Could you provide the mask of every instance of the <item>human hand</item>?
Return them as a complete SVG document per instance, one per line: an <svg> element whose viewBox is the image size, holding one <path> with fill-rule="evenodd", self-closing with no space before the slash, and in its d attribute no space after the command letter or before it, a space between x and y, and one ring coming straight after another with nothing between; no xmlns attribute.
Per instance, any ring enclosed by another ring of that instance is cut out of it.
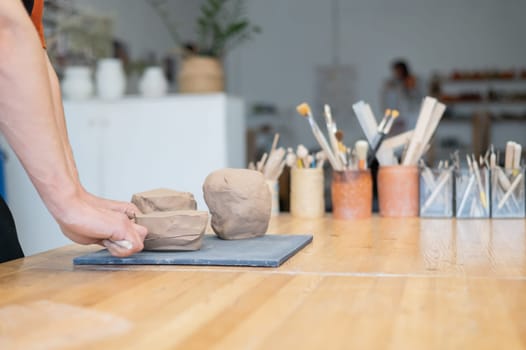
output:
<svg viewBox="0 0 526 350"><path fill-rule="evenodd" d="M136 224L124 213L96 207L86 201L77 199L71 202L61 214L56 218L63 233L73 241L82 244L99 244L104 246L109 250L112 255L119 257L126 257L142 250L143 248L143 241L147 234L147 229L142 226ZM131 243L130 249L116 243L125 240Z"/></svg>
<svg viewBox="0 0 526 350"><path fill-rule="evenodd" d="M130 218L132 218L141 213L141 212L133 203L113 200L102 198L94 195L82 189L82 195L84 200L88 203L98 208L109 210L125 214Z"/></svg>

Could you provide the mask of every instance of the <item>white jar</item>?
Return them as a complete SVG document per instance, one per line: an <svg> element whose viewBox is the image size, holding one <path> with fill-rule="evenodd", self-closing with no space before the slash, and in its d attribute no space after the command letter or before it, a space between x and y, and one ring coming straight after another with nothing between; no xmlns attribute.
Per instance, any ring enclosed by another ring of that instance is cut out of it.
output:
<svg viewBox="0 0 526 350"><path fill-rule="evenodd" d="M62 86L62 92L66 99L75 100L82 100L90 98L92 96L94 87L91 77L91 71L89 67L83 66L72 66L66 68L64 72L64 77L61 84Z"/></svg>
<svg viewBox="0 0 526 350"><path fill-rule="evenodd" d="M101 99L110 100L118 99L124 96L126 85L126 79L122 63L119 59L111 58L107 58L98 60L96 76L97 94Z"/></svg>
<svg viewBox="0 0 526 350"><path fill-rule="evenodd" d="M168 83L166 79L163 71L161 67L154 66L146 68L139 83L139 90L141 94L145 97L160 97L166 95L168 88Z"/></svg>

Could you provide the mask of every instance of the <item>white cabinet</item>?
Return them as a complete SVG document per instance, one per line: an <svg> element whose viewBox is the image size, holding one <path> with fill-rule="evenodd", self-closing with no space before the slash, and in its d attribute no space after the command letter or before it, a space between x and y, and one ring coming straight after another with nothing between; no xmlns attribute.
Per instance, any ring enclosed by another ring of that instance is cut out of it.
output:
<svg viewBox="0 0 526 350"><path fill-rule="evenodd" d="M166 187L195 193L199 208L206 209L201 189L205 177L213 170L224 167L245 167L245 129L244 106L242 100L221 94L207 95L179 95L152 99L132 97L113 102L95 100L83 102L68 102L64 104L70 139L82 182L88 190L100 196L128 201L133 193L158 187ZM27 255L60 246L68 242L61 234L32 187L18 162L10 150L6 170L8 201L15 217L22 246Z"/></svg>

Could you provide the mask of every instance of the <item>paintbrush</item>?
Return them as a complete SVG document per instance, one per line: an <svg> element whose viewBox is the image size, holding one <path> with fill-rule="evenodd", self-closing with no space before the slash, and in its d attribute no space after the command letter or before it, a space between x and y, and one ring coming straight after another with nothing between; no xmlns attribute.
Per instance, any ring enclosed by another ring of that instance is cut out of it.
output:
<svg viewBox="0 0 526 350"><path fill-rule="evenodd" d="M387 120L384 124L379 126L378 131L376 135L371 146L373 155L377 152L381 145L384 139L390 131L391 128L395 119L399 116L399 112L397 110L393 110L387 118Z"/></svg>
<svg viewBox="0 0 526 350"><path fill-rule="evenodd" d="M389 108L385 110L384 116L379 125L378 126L378 132L382 132L382 131L386 125L390 115L391 115L391 108L390 110Z"/></svg>
<svg viewBox="0 0 526 350"><path fill-rule="evenodd" d="M360 140L355 143L355 147L356 153L358 160L358 168L359 170L363 170L367 169L367 163L366 163L368 148L369 146L366 140Z"/></svg>
<svg viewBox="0 0 526 350"><path fill-rule="evenodd" d="M307 158L309 154L308 150L307 149L304 145L300 144L301 145L298 145L296 153L297 159L301 161L303 169L304 168L308 168L309 166Z"/></svg>
<svg viewBox="0 0 526 350"><path fill-rule="evenodd" d="M329 136L329 140L332 147L332 149L335 155L339 153L339 144L336 135L338 131L336 124L332 116L331 108L328 104L324 104L324 114L327 128ZM340 163L341 164L338 165L343 166L345 165ZM339 161L341 160L337 157Z"/></svg>
<svg viewBox="0 0 526 350"><path fill-rule="evenodd" d="M337 158L332 151L316 122L312 114L310 106L306 103L303 103L297 106L297 110L300 115L304 117L308 120L311 127L313 133L315 137L323 151L327 154L328 159L331 165L334 169L338 171L342 170Z"/></svg>

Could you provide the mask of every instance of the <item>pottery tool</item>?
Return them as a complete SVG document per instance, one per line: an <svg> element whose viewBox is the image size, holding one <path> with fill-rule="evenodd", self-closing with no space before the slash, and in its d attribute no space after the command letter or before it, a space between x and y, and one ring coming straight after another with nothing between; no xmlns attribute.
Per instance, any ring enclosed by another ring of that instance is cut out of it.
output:
<svg viewBox="0 0 526 350"><path fill-rule="evenodd" d="M441 104L434 98L428 96L424 98L416 125L414 134L410 142L406 153L403 162L404 165L411 165L416 164L418 160L422 155L436 129L445 110L445 105Z"/></svg>
<svg viewBox="0 0 526 350"><path fill-rule="evenodd" d="M402 147L408 143L414 133L414 130L411 130L404 132L392 137L388 138L385 139L379 149L386 148L394 150Z"/></svg>
<svg viewBox="0 0 526 350"><path fill-rule="evenodd" d="M505 156L505 169L508 170L512 170L513 166L513 160L515 148L514 146L514 142L510 141L508 141L506 145Z"/></svg>
<svg viewBox="0 0 526 350"><path fill-rule="evenodd" d="M520 144L516 143L514 145L513 165L513 174L516 175L520 171L521 163L522 151L522 147Z"/></svg>
<svg viewBox="0 0 526 350"><path fill-rule="evenodd" d="M355 147L356 153L358 160L358 169L360 170L364 170L368 167L367 166L366 162L368 149L369 146L366 140L360 140L356 142Z"/></svg>
<svg viewBox="0 0 526 350"><path fill-rule="evenodd" d="M373 114L369 106L363 101L359 101L353 105L353 109L358 119L360 125L364 133L367 140L372 143L377 130L377 124Z"/></svg>
<svg viewBox="0 0 526 350"><path fill-rule="evenodd" d="M270 155L265 165L262 170L263 174L267 180L277 180L281 174L282 171L285 164L284 158L286 152L284 148L280 147L273 151Z"/></svg>
<svg viewBox="0 0 526 350"><path fill-rule="evenodd" d="M457 213L461 214L462 213L465 206L470 193L475 181L475 176L473 172L473 168L469 156L466 156L467 160L470 177L460 204L458 208Z"/></svg>
<svg viewBox="0 0 526 350"><path fill-rule="evenodd" d="M353 109L358 119L360 125L368 142L372 145L378 128L375 117L369 104L362 101L353 104ZM396 158L392 149L381 147L380 148L375 155L380 165L385 166L397 164Z"/></svg>
<svg viewBox="0 0 526 350"><path fill-rule="evenodd" d="M520 183L522 179L522 173L519 173L516 177L512 183L510 187L505 194L501 200L498 204L498 209L500 210L505 205L507 201L513 193L517 187Z"/></svg>
<svg viewBox="0 0 526 350"><path fill-rule="evenodd" d="M432 205L440 193L440 192L445 185L447 183L451 176L452 171L453 170L449 169L448 170L442 173L435 188L424 204L421 210L424 211L431 205Z"/></svg>
<svg viewBox="0 0 526 350"><path fill-rule="evenodd" d="M331 165L335 170L339 171L343 170L338 161L335 155L332 151L326 140L314 119L309 105L307 103L303 103L297 106L297 110L300 115L308 119L310 125L313 133L315 137L323 151L327 154L328 159Z"/></svg>
<svg viewBox="0 0 526 350"><path fill-rule="evenodd" d="M420 164L422 171L421 170L422 176L422 177L426 185L426 187L432 191L435 188L436 184L434 177L431 170L425 163L423 160L420 160Z"/></svg>
<svg viewBox="0 0 526 350"><path fill-rule="evenodd" d="M259 162L257 162L256 166L256 170L260 172L262 172L266 161L268 157L268 154L265 152Z"/></svg>
<svg viewBox="0 0 526 350"><path fill-rule="evenodd" d="M472 160L473 169L476 179L479 190L479 194L481 203L484 208L487 208L488 205L487 200L487 196L483 185L482 182L480 174L480 169L478 164L473 154L473 162Z"/></svg>
<svg viewBox="0 0 526 350"><path fill-rule="evenodd" d="M339 145L338 141L336 137L336 134L338 130L335 122L332 116L331 108L328 104L324 104L324 114L326 122L326 124L329 136L329 140L333 150L334 154L338 154L339 152ZM343 167L345 165L340 163L339 165ZM340 157L337 161L341 161Z"/></svg>
<svg viewBox="0 0 526 350"><path fill-rule="evenodd" d="M110 240L103 240L111 244L113 244L118 246L127 250L131 250L133 247L132 243L130 241L126 240L120 240L116 241Z"/></svg>
<svg viewBox="0 0 526 350"><path fill-rule="evenodd" d="M270 154L271 154L276 151L277 145L279 141L280 136L279 133L276 133L274 136L273 142L271 148Z"/></svg>
<svg viewBox="0 0 526 350"><path fill-rule="evenodd" d="M496 167L497 162L496 161L496 155L494 150L494 146L492 145L491 144L490 151L489 161L490 165L490 169L495 169Z"/></svg>

